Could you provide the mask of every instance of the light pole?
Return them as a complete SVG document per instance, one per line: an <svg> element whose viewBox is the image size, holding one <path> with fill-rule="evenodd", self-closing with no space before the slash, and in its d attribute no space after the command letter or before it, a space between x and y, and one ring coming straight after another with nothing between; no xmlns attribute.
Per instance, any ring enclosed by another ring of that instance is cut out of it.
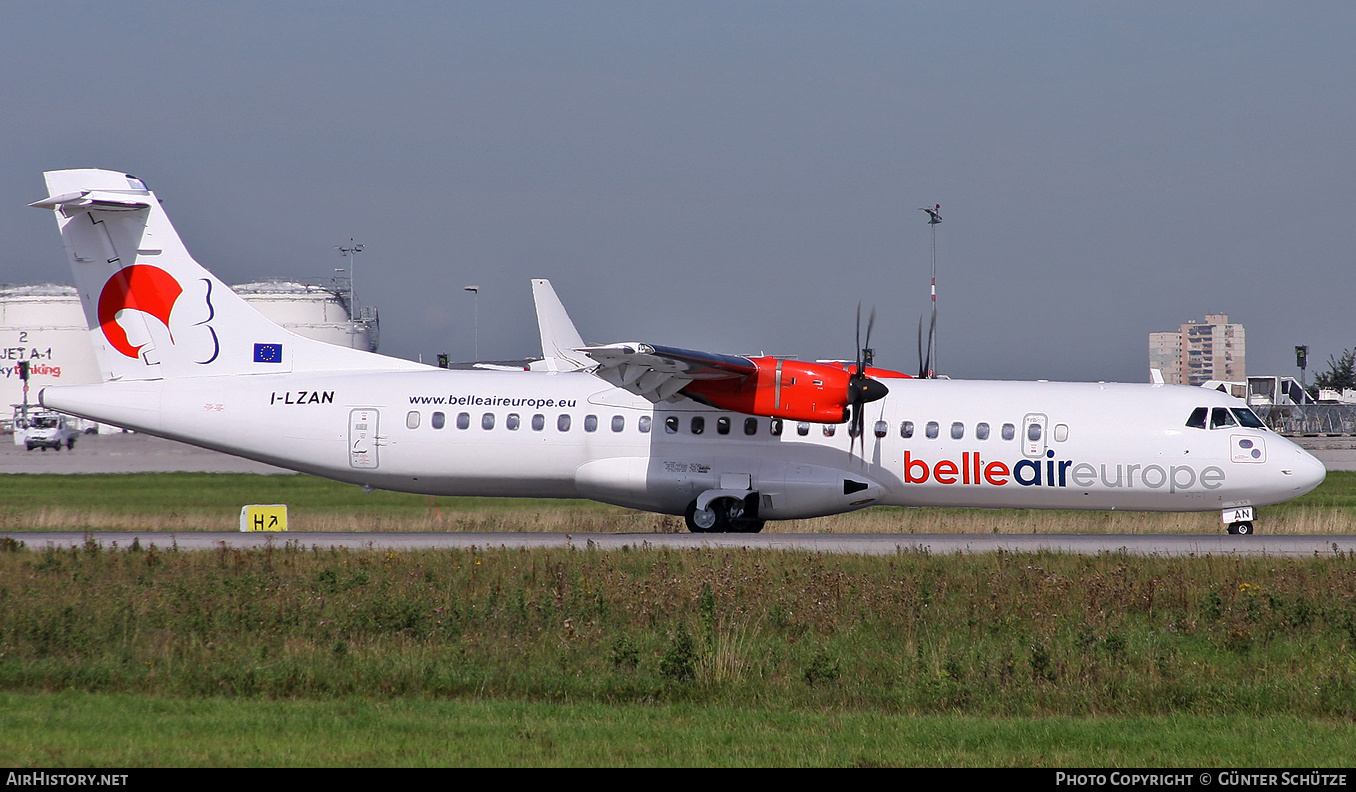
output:
<svg viewBox="0 0 1356 792"><path fill-rule="evenodd" d="M356 243L351 237L349 245L334 246L349 263L348 272L349 287L348 292L349 304L348 308L352 318L356 320L358 312L356 301L356 255L364 250L363 243Z"/></svg>
<svg viewBox="0 0 1356 792"><path fill-rule="evenodd" d="M471 285L464 287L464 291L473 292L474 330L475 345L474 350L474 358L477 363L479 361L478 340L478 301L479 285Z"/></svg>
<svg viewBox="0 0 1356 792"><path fill-rule="evenodd" d="M919 209L928 213L931 236L931 285L930 289L931 303L931 321L928 338L927 355L925 360L920 366L920 377L933 378L937 367L935 355L936 347L935 335L937 316L935 256L936 250L935 236L936 226L942 222L940 214L940 204L936 204L932 207L924 207Z"/></svg>

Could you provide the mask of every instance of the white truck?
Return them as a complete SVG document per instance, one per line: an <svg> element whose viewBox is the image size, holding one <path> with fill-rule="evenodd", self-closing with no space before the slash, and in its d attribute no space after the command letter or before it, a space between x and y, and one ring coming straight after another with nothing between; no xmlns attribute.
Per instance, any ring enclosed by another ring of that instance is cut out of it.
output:
<svg viewBox="0 0 1356 792"><path fill-rule="evenodd" d="M49 448L59 450L63 445L69 450L73 450L78 434L72 418L53 411L52 410L29 410L27 419L18 419L15 426L16 446L21 439L27 450L41 448L44 452Z"/></svg>

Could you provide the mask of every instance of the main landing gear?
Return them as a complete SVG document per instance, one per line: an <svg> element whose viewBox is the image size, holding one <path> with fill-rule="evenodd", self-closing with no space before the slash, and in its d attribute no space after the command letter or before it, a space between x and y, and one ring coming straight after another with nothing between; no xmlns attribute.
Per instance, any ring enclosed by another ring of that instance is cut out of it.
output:
<svg viewBox="0 0 1356 792"><path fill-rule="evenodd" d="M688 505L685 515L686 525L692 533L759 533L763 528L766 522L757 518L757 493L752 493L746 499L730 498L719 498L711 501L706 509L697 510L695 500Z"/></svg>

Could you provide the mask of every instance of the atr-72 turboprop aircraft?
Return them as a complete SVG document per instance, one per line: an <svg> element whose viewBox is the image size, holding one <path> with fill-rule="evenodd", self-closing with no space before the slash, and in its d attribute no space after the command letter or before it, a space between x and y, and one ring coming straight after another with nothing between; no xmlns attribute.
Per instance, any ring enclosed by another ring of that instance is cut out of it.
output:
<svg viewBox="0 0 1356 792"><path fill-rule="evenodd" d="M47 172L49 197L32 205L55 211L105 383L43 388L40 402L63 412L370 488L448 495L581 497L658 513L684 514L692 531L759 531L767 520L810 518L879 505L1221 512L1232 533L1251 533L1254 508L1295 497L1316 487L1326 475L1322 464L1290 441L1267 430L1243 402L1216 391L1181 386L918 379L864 366L727 356L642 344L584 345L548 284L535 282L545 359L530 371L448 370L300 338L266 319L191 258L153 193L138 179L113 171L81 169Z"/></svg>

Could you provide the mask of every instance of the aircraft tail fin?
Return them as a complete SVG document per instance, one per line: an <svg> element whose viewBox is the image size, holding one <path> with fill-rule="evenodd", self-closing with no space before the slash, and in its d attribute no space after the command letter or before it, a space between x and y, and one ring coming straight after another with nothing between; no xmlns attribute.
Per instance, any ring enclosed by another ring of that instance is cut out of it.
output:
<svg viewBox="0 0 1356 792"><path fill-rule="evenodd" d="M532 279L532 286L542 346L543 362L547 370L560 371L572 371L592 367L596 363L580 351L584 344L581 337L549 281L545 279Z"/></svg>
<svg viewBox="0 0 1356 792"><path fill-rule="evenodd" d="M121 172L95 169L76 169L45 172L49 197L30 205L54 211L104 380L148 380L174 377L275 373L299 370L418 367L414 363L299 337L267 319L192 258L175 231L158 199L141 180Z"/></svg>

